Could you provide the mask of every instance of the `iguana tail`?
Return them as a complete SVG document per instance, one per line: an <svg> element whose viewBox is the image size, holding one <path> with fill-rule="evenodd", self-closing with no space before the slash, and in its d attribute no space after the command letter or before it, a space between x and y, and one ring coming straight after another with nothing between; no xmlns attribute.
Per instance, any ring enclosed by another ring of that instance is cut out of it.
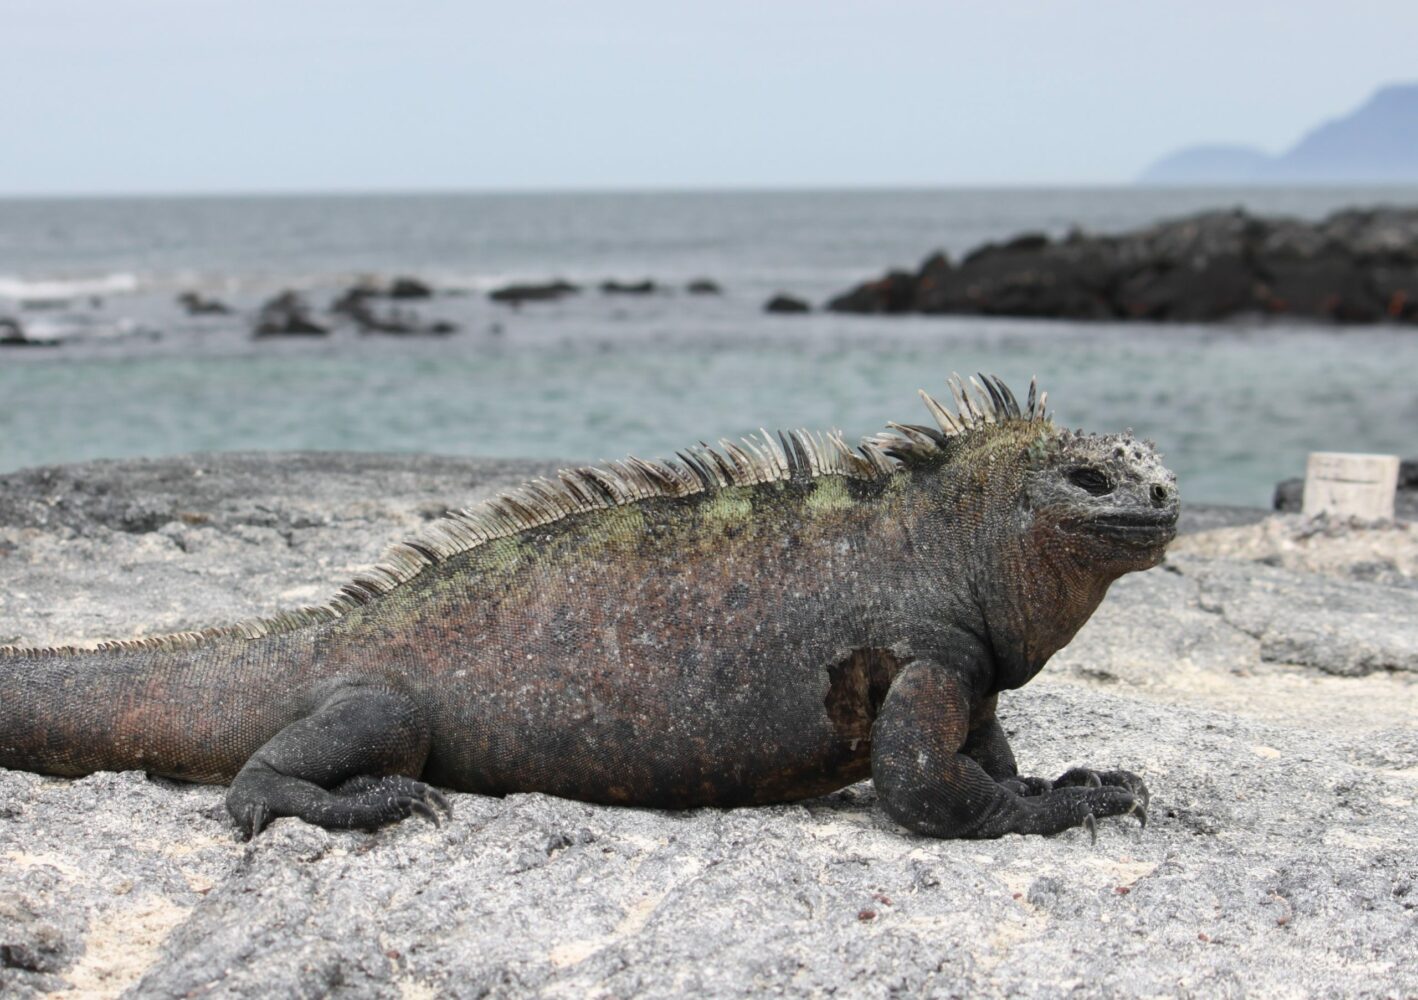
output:
<svg viewBox="0 0 1418 1000"><path fill-rule="evenodd" d="M97 649L0 647L0 766L73 777L101 770L138 769L194 782L229 782L254 750L301 713L283 680L302 676L301 665L310 662L309 638L295 633L251 639L229 636L197 642L171 638L110 643Z"/></svg>

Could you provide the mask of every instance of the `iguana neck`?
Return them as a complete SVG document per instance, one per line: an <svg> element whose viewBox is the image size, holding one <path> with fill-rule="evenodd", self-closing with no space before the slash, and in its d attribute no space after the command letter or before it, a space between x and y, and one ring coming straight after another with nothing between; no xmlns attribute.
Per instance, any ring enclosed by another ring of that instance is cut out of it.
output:
<svg viewBox="0 0 1418 1000"><path fill-rule="evenodd" d="M1020 686L1036 675L1054 653L1066 645L1098 606L1117 573L1107 573L1069 556L1051 526L1022 509L1009 485L1007 470L992 469L990 476L976 475L970 462L914 477L908 493L916 586L929 596L931 614L947 616L957 627L974 628L991 661L992 675L973 678L983 695Z"/></svg>
<svg viewBox="0 0 1418 1000"><path fill-rule="evenodd" d="M1046 521L1030 519L1000 547L998 558L1002 572L995 574L988 597L1001 688L1018 688L1036 675L1057 651L1067 645L1100 604L1111 584L1119 574L1076 558Z"/></svg>

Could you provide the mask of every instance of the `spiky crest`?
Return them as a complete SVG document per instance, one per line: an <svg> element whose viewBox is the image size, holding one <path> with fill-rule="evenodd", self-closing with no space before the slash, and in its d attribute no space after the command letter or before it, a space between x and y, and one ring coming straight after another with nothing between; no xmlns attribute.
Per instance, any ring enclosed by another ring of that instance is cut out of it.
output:
<svg viewBox="0 0 1418 1000"><path fill-rule="evenodd" d="M946 458L950 440L1011 421L1046 422L1047 393L1038 393L1033 379L1023 409L999 377L981 375L966 382L954 373L947 383L956 404L953 413L921 389L920 394L939 429L913 424L888 423L888 430L863 439L855 449L847 444L839 431L813 433L803 429L779 433L776 440L766 431L738 442L720 440L717 450L705 443L678 453L675 460L627 459L560 471L556 480L538 478L467 509L449 513L411 539L394 545L374 567L357 575L326 603L202 630L99 643L99 651L185 649L219 638L255 639L334 620L409 581L427 569L487 543L583 513L635 504L646 499L683 497L778 481L807 480L836 475L866 481L880 480L903 468L935 463ZM0 656L52 657L90 651L78 646L38 647L0 646Z"/></svg>
<svg viewBox="0 0 1418 1000"><path fill-rule="evenodd" d="M1013 421L1048 422L1047 393L1038 392L1037 380L1031 379L1026 403L1022 408L1011 390L996 376L979 375L966 382L956 373L946 381L956 406L953 412L923 390L919 393L939 429L913 424L888 423L888 430L863 440L863 447L873 446L897 462L909 467L937 464L947 459L949 440L995 425Z"/></svg>

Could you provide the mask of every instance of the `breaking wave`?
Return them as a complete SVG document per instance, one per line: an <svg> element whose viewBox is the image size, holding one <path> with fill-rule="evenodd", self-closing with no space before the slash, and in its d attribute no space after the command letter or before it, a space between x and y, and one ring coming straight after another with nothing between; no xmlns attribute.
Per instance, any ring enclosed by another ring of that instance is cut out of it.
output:
<svg viewBox="0 0 1418 1000"><path fill-rule="evenodd" d="M97 277L75 278L22 278L11 275L0 275L0 297L24 301L41 300L61 300L96 295L106 295L130 293L138 290L140 283L136 275L126 272L117 272Z"/></svg>

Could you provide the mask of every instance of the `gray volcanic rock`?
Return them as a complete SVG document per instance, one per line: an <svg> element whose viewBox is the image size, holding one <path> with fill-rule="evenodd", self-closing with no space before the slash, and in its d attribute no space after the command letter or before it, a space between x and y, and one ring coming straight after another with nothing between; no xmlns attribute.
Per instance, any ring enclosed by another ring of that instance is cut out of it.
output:
<svg viewBox="0 0 1418 1000"><path fill-rule="evenodd" d="M1208 322L1240 315L1284 315L1340 323L1394 322L1418 324L1418 209L1383 208L1340 212L1314 225L1290 219L1257 217L1240 210L1204 213L1121 234L1088 235L1075 231L1058 241L1041 234L1024 234L1006 242L978 247L955 265L940 252L929 257L916 272L895 270L834 297L826 307L837 312L1003 315L1079 319Z"/></svg>
<svg viewBox="0 0 1418 1000"><path fill-rule="evenodd" d="M1315 667L1335 675L1358 675L1380 670L1418 672L1418 592L1378 584L1324 579L1262 566L1215 561L1193 561L1174 559L1179 571L1192 576L1200 583L1199 603L1202 609L1220 614L1226 622L1259 640L1261 660Z"/></svg>
<svg viewBox="0 0 1418 1000"><path fill-rule="evenodd" d="M868 783L805 804L675 813L589 805L540 795L452 796L454 816L441 827L411 821L373 833L333 833L282 818L249 845L236 841L217 788L182 785L129 772L68 780L0 770L0 995L270 996L942 996L1331 995L1385 997L1418 994L1418 678L1389 670L1352 678L1266 659L1246 617L1257 600L1267 629L1283 628L1270 602L1333 594L1331 578L1270 567L1287 589L1236 560L1186 553L1160 569L1127 577L1041 679L1002 697L1002 716L1026 771L1053 775L1077 763L1130 767L1144 773L1154 794L1148 828L1126 819L1102 822L1096 847L1081 829L1057 837L947 843L908 835L881 814ZM247 454L88 464L0 476L0 634L36 643L85 640L209 624L320 598L425 519L549 468L543 464L409 456ZM1245 513L1215 515L1233 526L1181 539L1218 552L1239 544ZM1316 533L1309 551L1353 540Z"/></svg>

